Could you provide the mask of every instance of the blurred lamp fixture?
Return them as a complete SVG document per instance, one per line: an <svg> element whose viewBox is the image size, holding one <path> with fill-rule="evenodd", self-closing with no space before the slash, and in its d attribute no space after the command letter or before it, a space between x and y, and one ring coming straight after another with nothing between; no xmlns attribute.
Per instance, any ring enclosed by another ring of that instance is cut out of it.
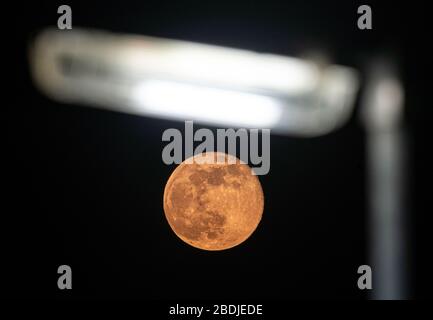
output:
<svg viewBox="0 0 433 320"><path fill-rule="evenodd" d="M351 114L358 86L357 73L350 68L332 65L322 67L312 62L295 58L181 41L140 36L122 35L99 31L74 29L66 32L53 29L42 31L36 38L30 50L31 70L37 86L50 97L60 102L81 104L120 112L161 118L198 121L203 123L226 126L253 128L271 128L275 132L304 136L312 136L324 134L340 127Z"/></svg>

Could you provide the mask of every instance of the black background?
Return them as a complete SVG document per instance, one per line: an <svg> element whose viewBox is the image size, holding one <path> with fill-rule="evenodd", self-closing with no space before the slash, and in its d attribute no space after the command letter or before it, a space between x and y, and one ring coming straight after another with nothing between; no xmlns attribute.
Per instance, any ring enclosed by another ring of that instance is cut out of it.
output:
<svg viewBox="0 0 433 320"><path fill-rule="evenodd" d="M186 245L176 237L167 224L162 207L163 187L174 167L164 165L161 159L162 133L166 128L183 128L182 123L133 116L55 103L34 89L28 70L27 49L30 39L44 26L56 26L60 2L45 1L11 9L17 13L9 25L13 58L12 88L6 87L12 99L5 103L6 150L4 182L6 186L3 215L6 219L3 243L6 253L3 265L7 285L4 290L7 296L37 298L101 298L198 299L258 299L321 298L363 299L368 296L356 287L358 265L368 263L365 167L365 138L358 107L349 122L339 130L323 137L307 139L273 135L271 139L271 169L269 174L260 178L265 194L265 212L259 227L249 240L232 249L220 252L205 252ZM414 231L410 251L413 260L411 297L428 298L432 266L429 260L431 241L427 190L429 138L427 126L429 108L427 67L432 66L426 6L422 3L368 2L373 12L373 30L363 31L357 29L357 7L364 2L263 1L235 2L206 1L198 2L162 2L132 1L80 3L69 1L73 14L73 26L166 37L295 56L322 49L335 62L363 70L369 58L382 52L388 52L397 59L406 91L406 125L410 142L410 221ZM73 271L73 291L57 290L57 266L69 264Z"/></svg>

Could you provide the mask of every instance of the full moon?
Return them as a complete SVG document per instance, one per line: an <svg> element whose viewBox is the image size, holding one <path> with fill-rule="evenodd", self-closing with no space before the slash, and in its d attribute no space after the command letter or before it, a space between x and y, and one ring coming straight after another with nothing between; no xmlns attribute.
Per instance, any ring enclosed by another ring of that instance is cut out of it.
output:
<svg viewBox="0 0 433 320"><path fill-rule="evenodd" d="M257 227L261 219L264 206L264 196L259 180L250 167L234 156L217 152L208 152L189 159L192 163L187 163L188 159L183 162L174 170L165 186L163 204L166 218L173 231L180 239L194 247L206 250L222 250L231 248L240 244L250 237Z"/></svg>

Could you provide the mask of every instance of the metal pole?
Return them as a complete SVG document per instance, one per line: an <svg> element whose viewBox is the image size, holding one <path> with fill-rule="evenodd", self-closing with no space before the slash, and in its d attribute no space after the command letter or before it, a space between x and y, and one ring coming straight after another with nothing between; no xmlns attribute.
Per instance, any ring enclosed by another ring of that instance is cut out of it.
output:
<svg viewBox="0 0 433 320"><path fill-rule="evenodd" d="M369 255L373 276L373 288L371 292L371 299L390 300L408 298L407 286L408 248L407 221L405 217L405 198L406 146L404 133L401 125L404 95L402 86L393 67L389 62L380 60L371 65L363 108L363 113L366 130L368 183L369 213Z"/></svg>

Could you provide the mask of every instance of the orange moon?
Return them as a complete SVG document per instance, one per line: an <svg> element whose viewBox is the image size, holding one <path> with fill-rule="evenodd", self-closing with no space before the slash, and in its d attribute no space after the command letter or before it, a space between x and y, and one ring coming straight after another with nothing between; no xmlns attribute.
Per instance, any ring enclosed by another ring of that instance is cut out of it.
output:
<svg viewBox="0 0 433 320"><path fill-rule="evenodd" d="M264 196L259 180L248 165L233 156L217 152L208 152L193 157L194 163L182 162L172 173L165 187L163 203L166 219L174 232L180 239L194 247L206 250L222 250L231 248L240 244L250 237L257 227L261 219L264 206ZM218 159L218 163L214 160Z"/></svg>

